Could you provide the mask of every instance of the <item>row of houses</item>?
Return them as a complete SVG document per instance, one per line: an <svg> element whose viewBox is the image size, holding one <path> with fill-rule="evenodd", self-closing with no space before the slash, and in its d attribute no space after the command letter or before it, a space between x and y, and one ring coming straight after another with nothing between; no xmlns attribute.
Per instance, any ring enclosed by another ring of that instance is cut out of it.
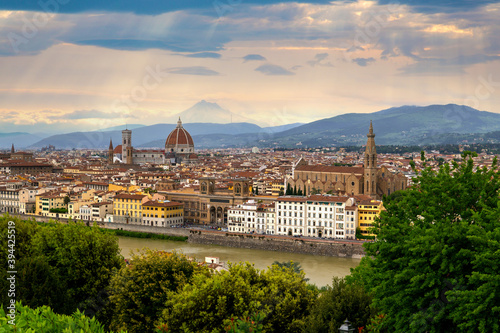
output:
<svg viewBox="0 0 500 333"><path fill-rule="evenodd" d="M356 227L360 229L361 235L371 235L370 230L373 222L384 208L382 202L377 200L364 198L331 196L327 195L313 195L308 197L286 196L279 197L275 203L267 204L259 203L252 200L232 208L228 211L228 232L253 233L273 235L300 236L339 239L356 239Z"/></svg>

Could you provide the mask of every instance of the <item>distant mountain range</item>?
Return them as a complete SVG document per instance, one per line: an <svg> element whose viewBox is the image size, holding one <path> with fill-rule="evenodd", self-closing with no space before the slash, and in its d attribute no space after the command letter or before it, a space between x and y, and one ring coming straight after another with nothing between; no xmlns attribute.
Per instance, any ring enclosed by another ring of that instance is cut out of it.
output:
<svg viewBox="0 0 500 333"><path fill-rule="evenodd" d="M251 121L249 118L233 113L221 107L216 103L212 103L202 100L186 110L167 119L167 123L176 123L179 117L184 123L216 123L220 124L237 123L250 123Z"/></svg>
<svg viewBox="0 0 500 333"><path fill-rule="evenodd" d="M262 147L313 147L359 145L365 144L370 120L372 120L378 145L410 145L452 143L459 143L463 141L479 140L483 142L500 142L500 114L476 110L472 108L455 104L422 106L405 106L392 108L368 114L349 113L304 124L299 123L280 126L263 128L249 122L217 123L200 121L210 116L210 110L215 112L211 119L218 120L231 114L214 103L202 101L191 108L181 113L184 126L193 137L196 148L245 147L257 146ZM32 148L40 148L50 144L62 149L81 148L107 148L111 137L115 146L121 143L121 127L90 132L77 132L46 137L29 145ZM176 126L173 121L172 124L159 124L147 126L139 125L129 125L133 130L132 141L133 147L163 147L166 137ZM0 144L4 138L13 139L17 137L21 138L28 133L18 133L17 136L0 136ZM184 116L189 119L200 119L196 122L185 121ZM16 147L23 145L15 140ZM11 142L1 145L8 148ZM200 116L196 117L198 111Z"/></svg>

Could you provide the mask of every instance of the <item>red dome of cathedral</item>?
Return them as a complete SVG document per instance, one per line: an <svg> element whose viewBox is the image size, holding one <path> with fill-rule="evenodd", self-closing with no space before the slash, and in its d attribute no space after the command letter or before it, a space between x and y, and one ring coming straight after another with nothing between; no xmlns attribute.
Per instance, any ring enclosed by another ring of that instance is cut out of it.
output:
<svg viewBox="0 0 500 333"><path fill-rule="evenodd" d="M176 128L171 132L167 138L165 145L165 153L171 153L183 155L187 156L191 153L194 153L194 143L192 138L190 134L183 128L181 120L179 119Z"/></svg>
<svg viewBox="0 0 500 333"><path fill-rule="evenodd" d="M180 118L177 124L177 126L169 135L166 140L165 146L166 145L170 146L181 145L193 145L194 147L194 143L192 138L190 134L183 128Z"/></svg>

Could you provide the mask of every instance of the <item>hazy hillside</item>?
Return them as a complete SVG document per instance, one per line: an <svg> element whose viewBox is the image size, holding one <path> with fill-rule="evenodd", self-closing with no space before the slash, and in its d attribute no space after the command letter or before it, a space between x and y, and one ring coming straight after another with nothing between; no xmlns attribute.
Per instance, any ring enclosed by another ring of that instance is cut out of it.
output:
<svg viewBox="0 0 500 333"><path fill-rule="evenodd" d="M59 148L67 149L76 148L108 148L110 137L115 146L121 144L121 130L113 131L76 132L51 136L37 142L30 147L33 148L39 148L51 144ZM183 125L192 136L198 135L223 133L228 134L251 133L261 131L260 127L256 125L247 123L218 124L204 123L194 123ZM146 143L153 141L163 141L163 144L154 147L162 147L168 135L176 126L176 124L155 124L157 125L146 126L134 129L132 136L132 145L139 147Z"/></svg>
<svg viewBox="0 0 500 333"><path fill-rule="evenodd" d="M369 114L346 114L313 122L276 134L271 140L279 145L289 146L301 142L303 146L314 146L332 144L365 144L370 119L373 121L377 144L419 144L430 137L448 133L466 134L491 132L500 130L500 114L479 111L469 107L450 104L448 105L434 105L421 107L417 106L406 106L384 110Z"/></svg>
<svg viewBox="0 0 500 333"><path fill-rule="evenodd" d="M346 114L324 119L306 124L291 124L282 126L262 128L250 123L215 124L211 123L187 123L183 125L193 137L196 148L241 147L313 147L338 145L363 145L366 141L366 134L372 119L376 136L376 143L380 145L396 144L403 145L411 145L445 143L456 143L474 140L495 141L497 136L494 132L500 130L500 114L475 110L469 107L450 104L449 105L413 106L398 107L367 114ZM59 148L107 148L111 137L115 146L121 143L121 131L99 131L97 132L80 132L48 137L32 145L37 148L51 144ZM167 136L175 128L175 124L158 124L133 129L132 144L136 147L163 147Z"/></svg>
<svg viewBox="0 0 500 333"><path fill-rule="evenodd" d="M16 150L22 148L29 146L39 141L44 138L50 135L43 133L39 133L33 134L22 132L13 132L11 133L0 133L0 147L6 149L10 149L13 143L15 146Z"/></svg>

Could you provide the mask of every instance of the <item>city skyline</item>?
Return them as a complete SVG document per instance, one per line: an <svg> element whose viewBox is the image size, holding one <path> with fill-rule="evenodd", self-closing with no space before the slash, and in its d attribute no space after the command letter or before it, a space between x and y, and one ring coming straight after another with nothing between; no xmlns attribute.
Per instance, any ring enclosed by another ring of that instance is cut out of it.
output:
<svg viewBox="0 0 500 333"><path fill-rule="evenodd" d="M122 2L119 6L92 0L84 5L65 0L34 2L6 1L0 5L0 64L2 71L0 82L0 119L2 132L23 131L32 132L41 131L66 132L97 129L128 123L148 125L161 122L202 100L217 103L224 108L261 126L273 126L297 122L307 122L351 112L369 113L400 105L463 104L481 110L499 113L500 92L500 24L497 19L500 6L498 1L458 2L453 3L417 1L408 2L322 1L185 1L181 4L166 4Z"/></svg>

